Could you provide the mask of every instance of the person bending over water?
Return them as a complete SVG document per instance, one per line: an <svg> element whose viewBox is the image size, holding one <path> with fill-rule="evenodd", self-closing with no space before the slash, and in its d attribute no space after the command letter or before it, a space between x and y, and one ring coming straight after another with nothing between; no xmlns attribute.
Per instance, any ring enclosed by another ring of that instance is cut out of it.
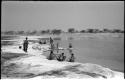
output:
<svg viewBox="0 0 125 80"><path fill-rule="evenodd" d="M28 38L26 36L26 41L25 39L23 45L23 49L26 53L27 52L29 41L28 43Z"/></svg>
<svg viewBox="0 0 125 80"><path fill-rule="evenodd" d="M66 55L65 57L63 52L62 54L59 55L57 59L59 61L64 61L66 59Z"/></svg>

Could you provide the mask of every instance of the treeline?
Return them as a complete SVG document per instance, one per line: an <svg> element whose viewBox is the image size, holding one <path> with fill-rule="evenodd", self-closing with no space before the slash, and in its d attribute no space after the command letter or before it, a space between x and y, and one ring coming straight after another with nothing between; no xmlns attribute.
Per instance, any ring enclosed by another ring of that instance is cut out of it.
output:
<svg viewBox="0 0 125 80"><path fill-rule="evenodd" d="M65 32L60 29L55 29L51 30L49 29L45 30L41 30L37 31L36 30L32 31L7 31L1 32L2 34L13 35L15 34L20 35L25 35L25 34L29 35L42 34L54 34L58 35L62 33L124 33L124 30L118 29L106 29L106 28L102 30L96 29L87 29L79 31L74 28L70 28Z"/></svg>

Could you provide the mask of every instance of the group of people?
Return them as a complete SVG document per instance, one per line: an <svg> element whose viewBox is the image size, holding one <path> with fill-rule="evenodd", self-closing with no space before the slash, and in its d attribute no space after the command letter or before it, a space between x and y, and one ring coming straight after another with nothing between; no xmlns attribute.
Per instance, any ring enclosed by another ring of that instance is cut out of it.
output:
<svg viewBox="0 0 125 80"><path fill-rule="evenodd" d="M65 61L66 59L66 55L65 57L64 53L62 53L57 56L57 55L53 53L55 49L54 43L52 42L54 42L52 38L50 37L49 41L50 39L49 43L50 41L50 45L51 49L50 47L51 51L50 49L50 54L48 58L50 60L52 60L56 58L58 61ZM69 45L69 49L68 49L71 56L70 57L68 60L70 62L74 62L75 60L75 58L71 48L72 48L71 42ZM28 49L28 44L29 44L27 36L25 41L24 39L23 45L23 49L26 53ZM40 40L39 44L46 44L46 41L42 42ZM56 47L57 53L59 49L58 46L58 42L57 44L57 49ZM21 48L21 46L18 47Z"/></svg>
<svg viewBox="0 0 125 80"><path fill-rule="evenodd" d="M43 43L40 39L39 44L46 44L46 40L43 41Z"/></svg>
<svg viewBox="0 0 125 80"><path fill-rule="evenodd" d="M28 48L28 46L29 42L27 36L23 43L23 49L24 52L27 52ZM39 41L39 44L46 44L46 41L42 42L43 41ZM19 47L20 50L22 47L20 46Z"/></svg>
<svg viewBox="0 0 125 80"><path fill-rule="evenodd" d="M50 54L48 58L50 60L58 59L56 60L61 61L65 61L66 59L66 55L65 57L64 53L58 54L60 55L56 55L52 52L54 51L50 51ZM71 55L67 61L70 62L75 62L75 58L73 53L71 53Z"/></svg>
<svg viewBox="0 0 125 80"><path fill-rule="evenodd" d="M50 60L52 60L56 58L58 61L65 61L66 59L66 55L65 57L64 53L59 54L58 56L53 53L55 49L55 47L53 43L53 40L50 36L50 41L51 49L50 54L48 58ZM75 58L71 48L72 48L71 42L69 45L69 49L68 47L69 52L71 55L69 59L68 58L68 62L74 62L75 60ZM56 49L58 53L59 47L58 49L58 44L57 42L57 46Z"/></svg>

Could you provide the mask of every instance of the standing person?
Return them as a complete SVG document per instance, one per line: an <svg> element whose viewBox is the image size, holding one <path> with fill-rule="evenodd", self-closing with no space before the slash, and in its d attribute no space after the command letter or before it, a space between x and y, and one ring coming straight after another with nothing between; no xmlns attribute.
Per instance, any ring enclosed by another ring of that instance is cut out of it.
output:
<svg viewBox="0 0 125 80"><path fill-rule="evenodd" d="M23 45L23 49L26 53L27 52L29 41L28 43L28 38L26 36L26 41L25 39Z"/></svg>
<svg viewBox="0 0 125 80"><path fill-rule="evenodd" d="M75 58L73 52L71 55L71 59L70 57L69 62L75 62Z"/></svg>
<svg viewBox="0 0 125 80"><path fill-rule="evenodd" d="M72 54L72 45L73 44L69 43L69 53Z"/></svg>
<svg viewBox="0 0 125 80"><path fill-rule="evenodd" d="M50 36L50 44L53 44L53 40Z"/></svg>
<svg viewBox="0 0 125 80"><path fill-rule="evenodd" d="M55 47L53 43L53 40L50 36L50 42L51 50L54 50L55 48Z"/></svg>

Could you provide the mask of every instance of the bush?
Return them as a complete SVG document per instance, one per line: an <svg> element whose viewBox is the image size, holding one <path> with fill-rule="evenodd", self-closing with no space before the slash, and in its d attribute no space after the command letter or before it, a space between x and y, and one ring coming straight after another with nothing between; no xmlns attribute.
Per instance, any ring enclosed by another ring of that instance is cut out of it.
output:
<svg viewBox="0 0 125 80"><path fill-rule="evenodd" d="M61 32L63 31L59 30L54 29L54 31L53 29L51 33L54 34L61 34Z"/></svg>
<svg viewBox="0 0 125 80"><path fill-rule="evenodd" d="M69 28L68 31L70 33L74 33L75 31L75 29L73 28Z"/></svg>

